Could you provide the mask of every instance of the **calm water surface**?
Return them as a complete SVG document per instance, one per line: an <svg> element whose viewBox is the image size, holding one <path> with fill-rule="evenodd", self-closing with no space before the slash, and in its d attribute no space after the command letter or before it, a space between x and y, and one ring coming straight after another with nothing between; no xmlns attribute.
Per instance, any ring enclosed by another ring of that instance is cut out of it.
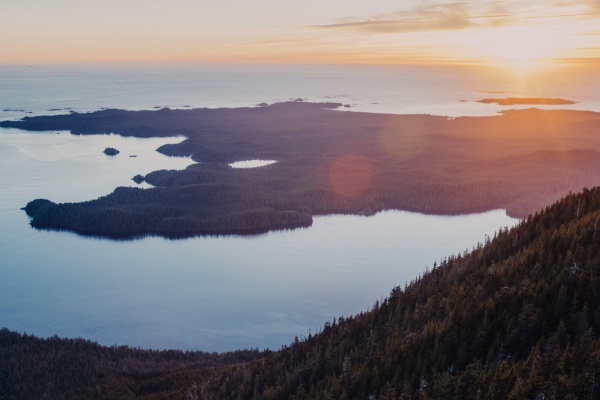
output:
<svg viewBox="0 0 600 400"><path fill-rule="evenodd" d="M165 107L179 108L198 107L240 107L298 99L321 102L330 101L346 104L349 110L385 113L416 114L422 113L451 116L474 115L493 115L504 109L531 106L516 106L504 107L493 104L482 104L475 101L490 97L559 97L575 101L576 105L544 108L580 109L600 111L600 98L597 93L600 86L600 75L595 68L560 69L523 76L503 70L483 67L351 66L324 65L320 66L261 65L232 66L222 65L191 65L156 65L8 66L0 66L0 119L18 118L32 114L58 114L70 111L94 111L102 107L138 110Z"/></svg>

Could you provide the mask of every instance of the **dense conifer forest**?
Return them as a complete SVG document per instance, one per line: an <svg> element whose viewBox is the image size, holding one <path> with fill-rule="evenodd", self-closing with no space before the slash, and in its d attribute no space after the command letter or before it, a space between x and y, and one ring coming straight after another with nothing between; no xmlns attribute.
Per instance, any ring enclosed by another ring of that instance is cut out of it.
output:
<svg viewBox="0 0 600 400"><path fill-rule="evenodd" d="M532 109L506 111L499 116L451 118L427 115L391 115L338 111L339 104L296 101L252 108L137 111L111 110L43 117L26 117L19 121L2 121L0 126L34 130L69 130L74 134L99 134L110 133L141 137L184 135L188 138L181 143L162 146L158 151L171 156L191 156L197 163L182 171L159 170L134 179L155 185L154 189L120 188L103 197L85 202L57 204L50 200L30 202L25 208L34 227L68 229L82 233L109 236L132 236L146 234L181 236L203 233L246 233L311 225L313 215L336 213L371 214L388 208L435 214L457 214L503 208L512 216L523 217L558 199L566 193L600 185L600 115L594 112ZM253 169L232 169L227 163L253 159L276 160L275 164Z"/></svg>
<svg viewBox="0 0 600 400"><path fill-rule="evenodd" d="M375 302L371 310L352 316L342 316L324 324L319 332L298 338L276 352L241 351L222 355L173 351L160 352L122 347L105 347L80 339L41 339L4 330L0 331L0 397L4 399L47 398L307 399L599 399L600 333L600 187L576 194L570 194L558 202L526 218L513 229L500 231L468 252L449 256L406 285L396 287L385 300Z"/></svg>

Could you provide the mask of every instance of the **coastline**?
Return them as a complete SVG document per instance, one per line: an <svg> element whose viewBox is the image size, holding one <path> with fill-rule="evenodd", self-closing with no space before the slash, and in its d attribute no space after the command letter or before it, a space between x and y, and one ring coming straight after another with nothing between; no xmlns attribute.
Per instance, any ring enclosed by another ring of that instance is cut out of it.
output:
<svg viewBox="0 0 600 400"><path fill-rule="evenodd" d="M162 146L158 151L169 156L190 156L197 163L181 171L153 171L144 178L154 189L118 188L111 194L87 202L56 204L48 201L46 208L28 211L35 228L65 229L84 234L115 238L154 235L173 237L218 234L254 234L273 230L310 226L313 215L344 214L369 214L388 209L450 215L504 208L510 216L525 217L569 192L600 184L600 179L592 172L600 168L600 142L591 135L600 125L600 114L586 111L526 109L508 110L497 116L451 118L428 115L402 115L338 112L339 103L311 103L296 101L252 108L136 111L105 110L89 113L24 118L20 121L2 121L0 126L32 130L70 130L74 135L112 133L125 136L146 137L185 135L187 139L179 143ZM243 159L271 159L279 162L268 166L243 170L225 165ZM578 143L577 148L563 143Z"/></svg>

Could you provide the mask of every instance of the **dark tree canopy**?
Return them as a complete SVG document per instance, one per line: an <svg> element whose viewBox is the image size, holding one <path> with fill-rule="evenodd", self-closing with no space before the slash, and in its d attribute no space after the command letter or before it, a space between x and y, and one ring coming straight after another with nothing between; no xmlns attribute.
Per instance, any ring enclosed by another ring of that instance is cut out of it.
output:
<svg viewBox="0 0 600 400"><path fill-rule="evenodd" d="M523 217L573 191L600 184L600 114L580 111L511 110L497 116L451 118L427 115L391 115L338 111L339 104L289 102L254 108L139 111L103 110L94 113L24 118L20 121L3 121L0 125L32 130L68 129L74 134L94 134L111 133L141 137L184 135L188 138L181 143L164 145L158 151L171 156L191 156L197 163L182 171L156 170L143 178L155 189L119 188L105 197L81 203L51 204L31 214L34 227L68 229L83 233L111 236L151 233L163 235L189 235L201 233L253 232L310 225L314 215L337 213L371 214L380 210L397 209L434 214L457 214L505 208L511 216ZM276 164L254 169L233 169L227 163L252 159L277 160Z"/></svg>
<svg viewBox="0 0 600 400"><path fill-rule="evenodd" d="M104 149L103 153L110 156L114 156L120 153L120 151L115 148L109 147L108 147Z"/></svg>

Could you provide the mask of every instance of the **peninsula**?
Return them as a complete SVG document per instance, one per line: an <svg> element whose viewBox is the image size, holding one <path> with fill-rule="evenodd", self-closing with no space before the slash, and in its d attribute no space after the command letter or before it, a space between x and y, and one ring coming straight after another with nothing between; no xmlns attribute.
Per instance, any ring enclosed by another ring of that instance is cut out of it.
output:
<svg viewBox="0 0 600 400"><path fill-rule="evenodd" d="M372 214L381 210L396 209L435 214L457 214L505 208L511 216L524 217L571 192L600 184L600 113L566 110L508 110L497 116L452 118L428 115L394 115L341 111L341 104L293 101L252 108L133 111L106 109L94 112L51 116L25 117L18 121L2 121L0 126L36 131L67 130L79 135L112 133L127 136L145 137L186 136L184 142L161 146L157 151L172 156L191 156L197 163L182 171L160 170L139 178L155 186L150 189L120 187L104 197L80 203L57 203L41 199L31 201L25 208L34 227L65 229L87 234L115 237L154 234L169 236L230 233L249 233L311 225L313 215L337 213ZM230 168L229 163L256 159L278 161L268 166L246 169Z"/></svg>

